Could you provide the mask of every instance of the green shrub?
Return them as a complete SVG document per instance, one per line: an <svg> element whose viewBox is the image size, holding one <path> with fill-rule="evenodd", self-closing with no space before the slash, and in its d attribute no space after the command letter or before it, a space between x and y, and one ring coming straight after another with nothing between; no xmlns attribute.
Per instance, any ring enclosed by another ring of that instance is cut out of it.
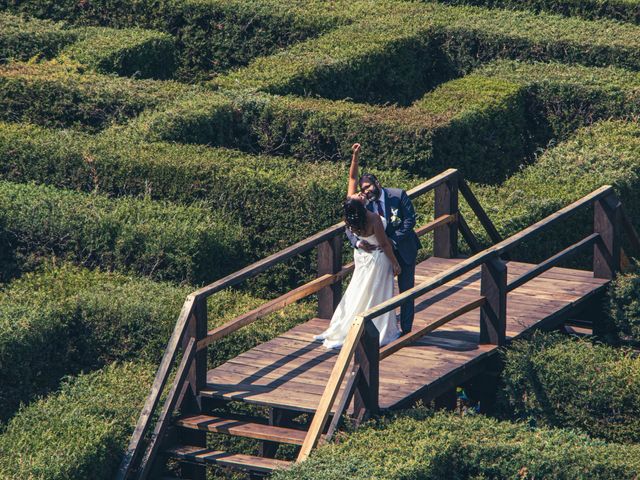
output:
<svg viewBox="0 0 640 480"><path fill-rule="evenodd" d="M461 4L504 8L527 9L535 12L546 11L557 13L567 16L577 16L589 19L595 19L608 18L619 21L640 24L640 3L636 0L609 0L605 1L599 0L440 0L445 3L454 4Z"/></svg>
<svg viewBox="0 0 640 480"><path fill-rule="evenodd" d="M540 478L564 480L591 479L634 479L640 471L639 447L634 445L607 444L570 431L541 429L532 430L524 425L498 421L482 416L460 416L442 413L431 413L422 408L400 413L394 417L384 418L341 438L339 442L320 448L306 461L273 476L274 480L336 480L345 478L362 479L416 479L435 480L444 478L453 480L474 479L529 479Z"/></svg>
<svg viewBox="0 0 640 480"><path fill-rule="evenodd" d="M242 231L237 222L219 214L214 214L202 208L178 206L164 202L126 198L112 200L100 195L90 195L57 189L47 186L16 184L2 181L0 185L0 217L4 221L6 230L15 237L15 248L19 255L28 258L55 254L78 263L126 272L136 272L156 278L196 283L210 281L238 268L245 262Z"/></svg>
<svg viewBox="0 0 640 480"><path fill-rule="evenodd" d="M550 334L537 334L529 341L517 341L505 354L506 360L504 374L505 391L508 399L517 414L545 425L579 429L592 436L618 442L637 442L640 437L640 361L631 351Z"/></svg>
<svg viewBox="0 0 640 480"><path fill-rule="evenodd" d="M252 58L269 54L276 50L327 30L338 24L348 21L343 11L348 2L341 1L331 6L321 0L298 2L283 2L279 0L207 0L203 1L185 0L164 0L160 1L142 0L114 2L110 1L93 1L80 4L76 1L38 1L16 2L7 0L0 2L0 7L40 17L63 20L82 25L96 25L122 28L139 27L159 30L175 35L178 54L178 77L184 80L205 79L209 77L208 72L220 72L232 66L245 64Z"/></svg>
<svg viewBox="0 0 640 480"><path fill-rule="evenodd" d="M72 30L65 30L62 24L52 22L47 20L29 19L4 12L0 12L0 59L26 60L37 55L46 58L54 58L63 47L77 40L77 33Z"/></svg>
<svg viewBox="0 0 640 480"><path fill-rule="evenodd" d="M552 60L594 66L616 66L633 70L640 69L640 51L637 46L640 41L640 27L608 20L587 21L577 18L568 18L550 14L468 7L435 6L427 4L428 18L439 28L443 37L443 53L462 71L466 71L487 61L499 58L546 61Z"/></svg>
<svg viewBox="0 0 640 480"><path fill-rule="evenodd" d="M246 150L258 150L271 154L291 155L304 160L323 159L345 161L350 157L351 146L356 140L368 148L368 167L389 169L397 168L427 176L451 167L460 168L467 176L484 181L495 181L517 166L529 147L525 127L525 104L524 89L506 89L503 80L492 86L492 80L481 79L479 86L470 87L475 78L459 82L456 94L450 95L451 107L444 109L438 106L433 114L427 113L431 105L438 102L426 100L411 108L382 107L321 99L241 93L236 94L215 92L181 98L165 109L142 115L132 123L132 128L144 138L154 141L168 141L233 146ZM446 85L426 96L436 98L444 91L456 87ZM487 147L485 136L489 130L495 143ZM497 97L478 95L482 89L490 90ZM466 143L465 155L460 159L460 142ZM469 99L470 109L464 109L465 99ZM470 145L478 146L478 153Z"/></svg>
<svg viewBox="0 0 640 480"><path fill-rule="evenodd" d="M612 281L609 292L610 306L609 314L615 326L617 331L635 341L640 341L640 278L636 268L634 271L619 275Z"/></svg>
<svg viewBox="0 0 640 480"><path fill-rule="evenodd" d="M395 102L406 105L421 95L430 88L450 78L455 72L439 52L439 43L433 36L433 26L419 17L408 19L400 15L383 16L375 17L368 16L356 23L336 29L316 39L308 40L271 56L254 59L247 68L242 68L214 80L213 85L224 88L257 90L273 94L318 95L325 98L340 99L350 98L355 101L376 103Z"/></svg>
<svg viewBox="0 0 640 480"><path fill-rule="evenodd" d="M247 88L275 94L313 94L334 99L352 98L357 101L384 103L388 101L406 104L445 79L466 73L484 62L497 58L516 58L525 60L554 60L600 66L615 65L636 70L640 68L639 46L640 27L607 21L589 22L543 14L538 16L523 12L494 11L485 9L449 7L430 3L387 3L356 22L267 57L253 60L250 66L215 80L216 85L229 88Z"/></svg>
<svg viewBox="0 0 640 480"><path fill-rule="evenodd" d="M166 79L171 77L176 67L174 39L166 33L141 29L116 29L97 27L86 27L76 30L80 39L63 50L63 54L101 73L115 73L122 76L134 76L142 78L151 78Z"/></svg>
<svg viewBox="0 0 640 480"><path fill-rule="evenodd" d="M619 68L598 68L556 63L530 63L514 61L497 61L486 64L473 73L525 86L531 94L530 121L536 125L531 128L538 134L549 138L564 139L573 134L575 129L598 120L614 117L634 117L640 114L640 74Z"/></svg>
<svg viewBox="0 0 640 480"><path fill-rule="evenodd" d="M341 200L345 194L347 173L345 166L326 162L301 164L292 158L257 156L220 148L162 143L137 143L120 130L106 132L97 138L71 131L49 130L31 125L0 123L0 177L15 182L33 181L76 190L93 191L111 195L144 195L150 198L189 203L205 200L212 209L225 211L243 225L252 258L262 258L338 221L341 216ZM398 171L378 172L384 184L407 188L418 183ZM366 145L363 160L367 158L369 151Z"/></svg>
<svg viewBox="0 0 640 480"><path fill-rule="evenodd" d="M73 127L95 132L107 126L112 122L121 123L138 114L145 109L155 107L188 91L187 87L171 82L155 82L151 80L132 80L101 75L89 72L83 72L83 68L75 64L63 64L54 61L38 64L12 63L0 67L0 119L18 122L29 122L52 127Z"/></svg>
<svg viewBox="0 0 640 480"><path fill-rule="evenodd" d="M8 425L6 431L0 437L0 477L8 479L26 478L48 480L61 479L111 479L125 449L153 379L154 367L145 361L110 366L101 371L66 381L60 391L21 410Z"/></svg>
<svg viewBox="0 0 640 480"><path fill-rule="evenodd" d="M475 191L487 213L505 237L513 234L604 185L611 184L633 219L637 219L640 207L638 183L640 179L640 126L634 121L603 121L578 131L574 137L547 150L532 164L495 187L473 186ZM538 261L549 257L592 232L592 209L587 208L581 214L577 214L519 248L516 257L520 260Z"/></svg>
<svg viewBox="0 0 640 480"><path fill-rule="evenodd" d="M87 270L65 264L57 268L50 265L40 272L28 274L8 285L0 294L0 379L4 387L0 393L0 420L8 419L21 403L54 389L63 376L97 368L115 361L138 359L155 363L159 362L186 297L195 287L173 285L119 274ZM211 351L210 363L216 365L290 328L313 314L310 304L295 305L243 329L232 336L219 341ZM210 329L257 306L263 301L245 293L224 291L208 298L208 314Z"/></svg>
<svg viewBox="0 0 640 480"><path fill-rule="evenodd" d="M248 150L261 150L268 153L289 154L302 159L347 159L352 142L358 141L369 147L371 165L386 169L399 168L427 176L449 167L459 168L469 178L483 182L495 182L516 169L522 160L532 155L536 145L545 145L550 138L565 138L577 128L602 118L625 117L640 113L638 97L640 74L619 69L501 61L488 65L462 78L444 83L407 108L381 107L340 101L242 92L216 92L180 98L165 109L144 114L131 125L146 139L233 146Z"/></svg>

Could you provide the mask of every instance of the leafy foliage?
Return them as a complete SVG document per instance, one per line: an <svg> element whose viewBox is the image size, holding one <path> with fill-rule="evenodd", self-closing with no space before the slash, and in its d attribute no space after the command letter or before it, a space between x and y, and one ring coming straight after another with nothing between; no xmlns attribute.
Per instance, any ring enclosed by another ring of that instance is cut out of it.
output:
<svg viewBox="0 0 640 480"><path fill-rule="evenodd" d="M91 132L95 132L104 128L111 123L122 123L147 108L153 108L190 90L178 83L134 80L96 74L75 63L63 63L56 61L35 64L23 63L11 63L0 66L0 119L16 122L27 122L54 127L72 127Z"/></svg>
<svg viewBox="0 0 640 480"><path fill-rule="evenodd" d="M631 351L550 334L535 334L531 340L515 342L505 355L506 359L504 374L505 389L510 403L517 413L547 426L574 428L585 432L592 436L618 442L637 442L640 438L639 403L640 381L640 361Z"/></svg>
<svg viewBox="0 0 640 480"><path fill-rule="evenodd" d="M187 207L162 202L125 198L113 200L100 195L91 195L30 184L18 184L0 181L0 216L11 239L12 246L25 261L30 257L42 255L57 255L84 265L139 273L156 279L195 283L210 281L238 268L243 262L243 239L240 225L221 215L215 215L207 210L193 206Z"/></svg>
<svg viewBox="0 0 640 480"><path fill-rule="evenodd" d="M550 478L567 480L580 478L605 479L634 479L640 470L638 447L604 443L568 430L531 429L524 425L498 421L481 416L458 416L418 409L401 413L393 417L383 418L341 438L336 444L321 447L306 461L286 471L276 473L273 480L336 480L345 478L362 479L450 479L454 480L512 478L525 479Z"/></svg>

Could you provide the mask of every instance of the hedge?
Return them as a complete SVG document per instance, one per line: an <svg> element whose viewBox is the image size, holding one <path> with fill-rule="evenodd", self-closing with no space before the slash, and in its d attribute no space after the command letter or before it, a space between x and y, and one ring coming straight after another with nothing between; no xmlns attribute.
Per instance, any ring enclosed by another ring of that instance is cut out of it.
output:
<svg viewBox="0 0 640 480"><path fill-rule="evenodd" d="M632 272L618 274L610 285L609 294L610 303L609 308L609 316L615 326L617 332L622 336L636 342L640 341L640 276L636 265Z"/></svg>
<svg viewBox="0 0 640 480"><path fill-rule="evenodd" d="M637 442L640 437L640 360L632 351L561 336L557 334L537 334L529 341L515 342L505 355L504 383L506 396L515 413L544 425L579 429L592 436L618 442Z"/></svg>
<svg viewBox="0 0 640 480"><path fill-rule="evenodd" d="M176 144L136 142L121 131L106 132L97 138L71 131L51 130L31 125L0 123L0 177L16 182L32 181L83 191L95 191L111 195L144 195L152 199L169 200L187 204L204 200L212 210L225 211L242 225L252 258L262 258L338 221L341 217L340 204L346 190L347 167L327 162L301 164L294 159L247 154L228 149ZM379 172L383 184L407 188L419 183L406 175L393 171ZM365 143L363 158L365 164L369 155L369 148Z"/></svg>
<svg viewBox="0 0 640 480"><path fill-rule="evenodd" d="M494 85L491 80L480 79L479 87L470 88L469 84L479 79L475 77L459 82L456 95L451 95L451 106L446 112L439 108L435 114L428 114L428 102L412 108L380 107L343 101L259 94L210 92L181 98L165 108L144 114L130 124L133 129L147 140L197 143L238 147L248 151L259 150L269 154L290 155L306 160L329 160L348 161L352 144L357 141L368 147L370 167L387 169L400 168L408 172L428 176L450 167L460 168L468 177L487 182L502 179L510 171L515 169L530 147L524 126L525 104L524 89L505 90L503 80ZM442 89L429 93L429 97L438 97L442 92L457 87L444 84ZM487 95L484 99L477 93L484 88L490 89L498 98ZM487 148L485 136L492 129L493 144ZM460 142L466 142L465 158L459 158ZM460 108L469 99L470 109ZM478 146L479 154L475 154L471 145Z"/></svg>
<svg viewBox="0 0 640 480"><path fill-rule="evenodd" d="M74 315L64 326L52 315L39 317L31 313L19 317L22 331L15 325L11 331L15 337L28 337L31 342L29 353L34 356L39 343L32 327L40 327L42 337L56 329L66 340L68 349L84 343L98 355L98 361L91 355L86 356L84 368L115 359L138 358L135 364L111 365L103 370L65 382L59 392L24 407L13 417L0 438L0 477L53 479L62 478L112 478L149 390L157 362L177 318L187 287L177 287L119 275L88 271L66 265L34 275L29 275L11 285L0 297L0 312L6 302L27 307L25 299L16 295L37 290L40 303L50 310L65 308ZM271 315L217 342L214 349L210 349L209 367L218 365L256 345L272 338L314 315L313 304L301 303ZM247 294L225 291L208 298L209 327L214 327L240 313L258 306L262 301ZM32 376L37 366L23 361L24 373ZM54 461L47 461L48 456L56 457ZM69 362L70 354L62 360Z"/></svg>
<svg viewBox="0 0 640 480"><path fill-rule="evenodd" d="M640 74L621 69L498 61L487 65L465 77L444 83L407 108L383 107L322 99L270 95L243 91L203 93L179 99L165 109L144 114L131 125L147 139L231 146L305 158L347 159L354 140L369 145L373 153L371 164L385 169L400 168L426 176L450 167L460 168L468 178L485 183L499 181L517 168L523 159L531 158L536 146L544 146L551 138L565 138L576 128L600 118L629 116L638 113L640 104L637 96Z"/></svg>
<svg viewBox="0 0 640 480"><path fill-rule="evenodd" d="M133 80L102 75L86 71L79 65L53 61L36 64L14 63L0 66L0 119L18 122L29 122L52 127L72 127L94 132L104 128L113 122L121 123L138 114L145 109L155 107L189 91L188 87L172 82L163 82L148 80Z"/></svg>
<svg viewBox="0 0 640 480"><path fill-rule="evenodd" d="M103 370L66 381L58 393L38 401L23 409L13 418L0 438L0 477L8 479L21 479L25 478L46 480L79 478L112 479L132 432L153 379L154 367L146 362L114 364Z"/></svg>
<svg viewBox="0 0 640 480"><path fill-rule="evenodd" d="M362 479L418 479L433 480L446 478L451 480L476 479L526 479L551 478L560 480L595 479L634 479L640 471L640 447L605 443L571 431L555 429L531 429L522 424L502 422L479 415L462 417L452 414L431 412L422 408L400 413L393 417L383 418L341 438L336 443L319 448L308 460L273 476L274 480L336 480L345 478Z"/></svg>
<svg viewBox="0 0 640 480"><path fill-rule="evenodd" d="M349 98L355 101L377 103L393 102L407 105L434 86L451 78L456 73L439 52L439 42L433 37L433 25L420 18L409 20L401 15L396 14L391 16L367 17L356 23L336 29L318 38L305 41L268 57L255 58L247 68L239 69L213 80L213 85L223 88L260 90L266 93L303 95L312 94L331 99L342 99Z"/></svg>
<svg viewBox="0 0 640 480"><path fill-rule="evenodd" d="M208 79L211 73L220 72L232 66L245 64L252 58L272 53L278 49L328 30L335 25L349 22L344 10L349 2L338 2L334 5L328 5L324 0L299 3L276 0L205 0L201 1L185 0L165 0L159 1L143 0L112 2L107 0L82 3L75 1L57 1L41 0L21 2L2 0L0 7L38 17L69 21L79 25L107 26L119 28L137 27L160 30L172 34L176 39L176 46L179 53L177 77L183 80Z"/></svg>
<svg viewBox="0 0 640 480"><path fill-rule="evenodd" d="M53 58L65 46L77 40L77 33L72 30L64 29L64 25L47 20L30 19L0 11L0 59L26 60L37 55L46 58Z"/></svg>
<svg viewBox="0 0 640 480"><path fill-rule="evenodd" d="M386 11L376 15L370 14L359 21L265 58L254 59L249 66L214 80L216 86L228 88L247 88L277 94L313 94L328 98L383 103L389 101L407 104L435 85L453 76L468 73L470 69L495 58L514 58L530 60L555 60L601 66L616 65L636 70L640 68L639 41L640 27L607 21L589 22L543 14L538 16L522 12L493 11L484 9L445 7L432 3L426 4L406 3L393 5L386 3Z"/></svg>
<svg viewBox="0 0 640 480"><path fill-rule="evenodd" d="M640 74L619 68L610 67L600 68L554 63L507 61L496 61L484 65L473 73L525 86L531 94L530 121L539 125L531 128L538 134L550 138L563 139L574 133L575 129L598 120L614 117L634 117L640 113Z"/></svg>
<svg viewBox="0 0 640 480"><path fill-rule="evenodd" d="M195 284L214 280L237 269L244 264L244 243L242 230L235 220L195 206L180 206L164 202L141 199L123 198L113 200L101 195L81 193L32 184L17 184L0 180L0 216L7 231L14 237L9 241L23 262L38 261L39 257L54 254L84 265L138 273L162 280L187 281Z"/></svg>
<svg viewBox="0 0 640 480"><path fill-rule="evenodd" d="M473 187L481 203L503 236L509 236L604 185L612 184L632 219L637 219L640 212L640 126L634 121L611 120L598 123L578 131L575 137L545 151L536 162L511 177L497 187ZM549 257L592 232L592 209L586 209L583 214L578 214L548 232L538 236L518 250L517 258L523 260L538 260Z"/></svg>
<svg viewBox="0 0 640 480"><path fill-rule="evenodd" d="M42 271L28 274L6 286L0 294L0 381L4 386L0 394L0 420L7 420L22 402L27 403L33 398L54 389L63 376L98 368L113 362L137 359L157 363L161 357L187 295L196 288L188 286L180 286L117 274L83 269L67 264L57 267L48 263ZM216 365L291 327L303 319L312 316L311 304L290 306L280 314L274 314L217 343L210 353L210 363ZM245 293L224 291L208 298L208 315L211 327L222 323L261 304L261 300Z"/></svg>
<svg viewBox="0 0 640 480"><path fill-rule="evenodd" d="M133 28L127 29L115 29L99 27L85 27L77 30L80 40L65 48L61 53L101 73L115 73L122 76L135 76L141 78L147 78L166 79L172 76L176 67L176 55L173 37L165 33L151 30Z"/></svg>
<svg viewBox="0 0 640 480"><path fill-rule="evenodd" d="M605 1L599 0L440 0L445 3L454 4L460 4L515 9L524 9L536 12L546 11L561 14L567 16L576 16L592 20L596 19L607 18L624 22L640 24L640 3L636 0L609 0Z"/></svg>
<svg viewBox="0 0 640 480"><path fill-rule="evenodd" d="M114 73L125 76L136 75L143 78L170 78L175 68L175 49L173 37L163 32L135 28L125 29L116 29L100 27L68 28L62 23L55 23L48 20L30 19L0 11L0 59L27 60L35 56L47 59L51 59L61 54L71 58L101 73Z"/></svg>

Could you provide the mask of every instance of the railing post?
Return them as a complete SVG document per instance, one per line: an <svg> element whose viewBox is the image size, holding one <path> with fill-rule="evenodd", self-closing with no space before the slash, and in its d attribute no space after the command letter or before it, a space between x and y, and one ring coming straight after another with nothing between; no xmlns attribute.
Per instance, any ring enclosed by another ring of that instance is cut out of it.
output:
<svg viewBox="0 0 640 480"><path fill-rule="evenodd" d="M457 214L459 210L458 201L458 174L456 173L447 180L436 187L434 191L435 199L434 218L444 215L453 214ZM457 256L458 222L456 220L447 224L434 229L434 241L433 254L435 257L448 258L453 258Z"/></svg>
<svg viewBox="0 0 640 480"><path fill-rule="evenodd" d="M201 407L198 392L206 386L207 366L207 347L196 353L187 376L189 387L181 409L182 413L201 413ZM183 352L191 339L195 337L196 343L207 336L207 301L205 296L196 297L192 318L190 318L188 327L182 342ZM194 430L181 429L180 436L180 441L186 444L206 448L206 432ZM197 480L206 480L206 466L181 463L182 477Z"/></svg>
<svg viewBox="0 0 640 480"><path fill-rule="evenodd" d="M339 234L322 243L318 247L318 276L329 274L334 274L340 271L342 267L342 238ZM342 288L342 281L337 282L324 288L318 292L318 317L326 319L331 318L341 298Z"/></svg>
<svg viewBox="0 0 640 480"><path fill-rule="evenodd" d="M507 291L507 268L506 263L497 258L492 258L483 264L481 270L481 295L485 297L485 302L480 311L480 343L485 344L504 345L506 341L506 313Z"/></svg>
<svg viewBox="0 0 640 480"><path fill-rule="evenodd" d="M357 425L378 412L379 408L379 332L371 320L367 320L364 326L364 330L356 348L354 360L360 371L354 394L354 418Z"/></svg>
<svg viewBox="0 0 640 480"><path fill-rule="evenodd" d="M610 194L594 202L594 232L600 234L600 240L594 244L593 267L594 277L599 278L612 279L616 272L620 270L620 265L621 249L620 245L621 213L621 203L615 194Z"/></svg>

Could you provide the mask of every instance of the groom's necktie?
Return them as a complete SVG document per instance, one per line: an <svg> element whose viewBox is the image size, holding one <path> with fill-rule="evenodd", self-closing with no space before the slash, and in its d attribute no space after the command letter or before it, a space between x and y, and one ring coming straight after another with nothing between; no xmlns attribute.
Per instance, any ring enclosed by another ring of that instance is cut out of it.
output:
<svg viewBox="0 0 640 480"><path fill-rule="evenodd" d="M384 217L384 213L382 209L381 203L378 199L375 203L376 203L377 209L377 213L382 217Z"/></svg>

